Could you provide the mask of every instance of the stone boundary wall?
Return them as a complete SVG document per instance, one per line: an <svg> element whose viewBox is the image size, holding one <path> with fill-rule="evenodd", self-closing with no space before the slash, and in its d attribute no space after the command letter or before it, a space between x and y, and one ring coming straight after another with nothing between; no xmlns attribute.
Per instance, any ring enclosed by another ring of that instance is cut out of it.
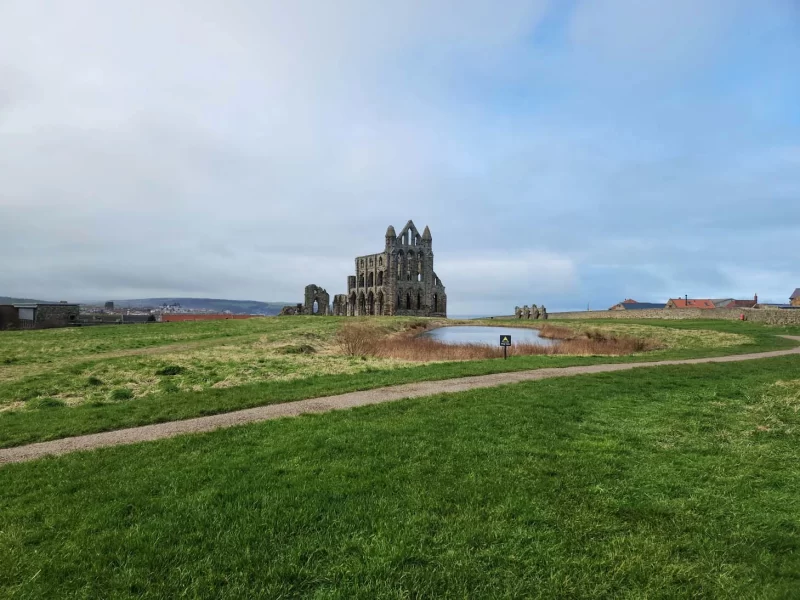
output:
<svg viewBox="0 0 800 600"><path fill-rule="evenodd" d="M656 319L673 320L696 319L711 319L738 320L741 314L745 314L748 321L759 322L775 325L800 325L800 309L699 309L689 308L687 309L660 309L605 311L586 311L555 313L548 314L551 319Z"/></svg>
<svg viewBox="0 0 800 600"><path fill-rule="evenodd" d="M198 321L218 320L245 319L251 318L251 315L218 314L200 314L178 313L174 313L172 314L163 314L161 317L161 322L175 322Z"/></svg>

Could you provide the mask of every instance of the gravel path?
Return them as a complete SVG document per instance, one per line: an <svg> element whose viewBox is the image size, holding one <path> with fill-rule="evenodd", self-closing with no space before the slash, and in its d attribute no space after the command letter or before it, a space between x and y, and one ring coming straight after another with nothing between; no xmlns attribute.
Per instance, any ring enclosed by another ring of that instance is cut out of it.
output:
<svg viewBox="0 0 800 600"><path fill-rule="evenodd" d="M48 455L59 455L77 451L163 439L185 434L203 432L261 421L351 408L443 393L449 393L542 379L621 371L655 366L735 362L800 354L800 346L789 350L696 359L612 364L551 368L415 383L246 409L222 414L61 439L0 450L0 464L29 461ZM799 342L800 336L781 336Z"/></svg>

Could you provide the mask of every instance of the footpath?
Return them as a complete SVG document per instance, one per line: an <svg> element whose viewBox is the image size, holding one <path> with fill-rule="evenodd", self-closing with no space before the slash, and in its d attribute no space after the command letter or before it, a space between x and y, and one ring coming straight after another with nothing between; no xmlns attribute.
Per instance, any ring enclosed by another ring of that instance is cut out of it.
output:
<svg viewBox="0 0 800 600"><path fill-rule="evenodd" d="M694 359L593 365L542 369L414 383L252 408L221 414L60 439L0 450L0 464L29 461L50 455L60 455L78 451L164 439L186 434L206 432L251 423L306 414L314 414L406 399L492 387L509 384L553 378L622 371L671 365L686 365L748 361L800 354L800 346L792 349L749 354ZM781 336L799 342L800 336Z"/></svg>

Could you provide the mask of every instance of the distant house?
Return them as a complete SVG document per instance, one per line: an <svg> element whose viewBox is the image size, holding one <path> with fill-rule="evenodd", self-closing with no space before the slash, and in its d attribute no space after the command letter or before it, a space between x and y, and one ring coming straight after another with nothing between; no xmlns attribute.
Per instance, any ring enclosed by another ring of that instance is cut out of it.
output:
<svg viewBox="0 0 800 600"><path fill-rule="evenodd" d="M638 310L661 309L665 308L665 303L657 303L639 302L627 299L613 306L608 310L613 310L617 311L622 310Z"/></svg>
<svg viewBox="0 0 800 600"><path fill-rule="evenodd" d="M800 307L800 288L797 288L790 297L790 305L796 307Z"/></svg>
<svg viewBox="0 0 800 600"><path fill-rule="evenodd" d="M704 310L717 308L711 299L692 299L678 298L676 299L669 299L665 307L667 309L680 309L689 308L704 309Z"/></svg>
<svg viewBox="0 0 800 600"><path fill-rule="evenodd" d="M716 308L723 308L727 307L730 303L734 302L734 298L720 298L718 299L710 299L714 304Z"/></svg>
<svg viewBox="0 0 800 600"><path fill-rule="evenodd" d="M626 299L621 302L609 308L608 310L625 310L624 305L629 304L638 304L636 300L630 299Z"/></svg>
<svg viewBox="0 0 800 600"><path fill-rule="evenodd" d="M752 300L738 300L734 299L716 300L712 300L717 308L739 309L744 308L755 308L758 303L757 293Z"/></svg>

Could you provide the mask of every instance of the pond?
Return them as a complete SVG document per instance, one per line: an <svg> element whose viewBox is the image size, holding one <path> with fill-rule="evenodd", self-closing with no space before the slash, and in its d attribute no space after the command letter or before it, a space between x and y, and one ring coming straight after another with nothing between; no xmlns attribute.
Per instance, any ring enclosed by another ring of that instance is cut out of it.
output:
<svg viewBox="0 0 800 600"><path fill-rule="evenodd" d="M545 345L554 345L557 341L539 337L539 330L526 328L506 327L471 326L448 326L430 330L420 335L420 337L428 337L447 344L457 344L474 343L491 345L499 347L500 336L504 334L511 335L513 345L521 342Z"/></svg>

